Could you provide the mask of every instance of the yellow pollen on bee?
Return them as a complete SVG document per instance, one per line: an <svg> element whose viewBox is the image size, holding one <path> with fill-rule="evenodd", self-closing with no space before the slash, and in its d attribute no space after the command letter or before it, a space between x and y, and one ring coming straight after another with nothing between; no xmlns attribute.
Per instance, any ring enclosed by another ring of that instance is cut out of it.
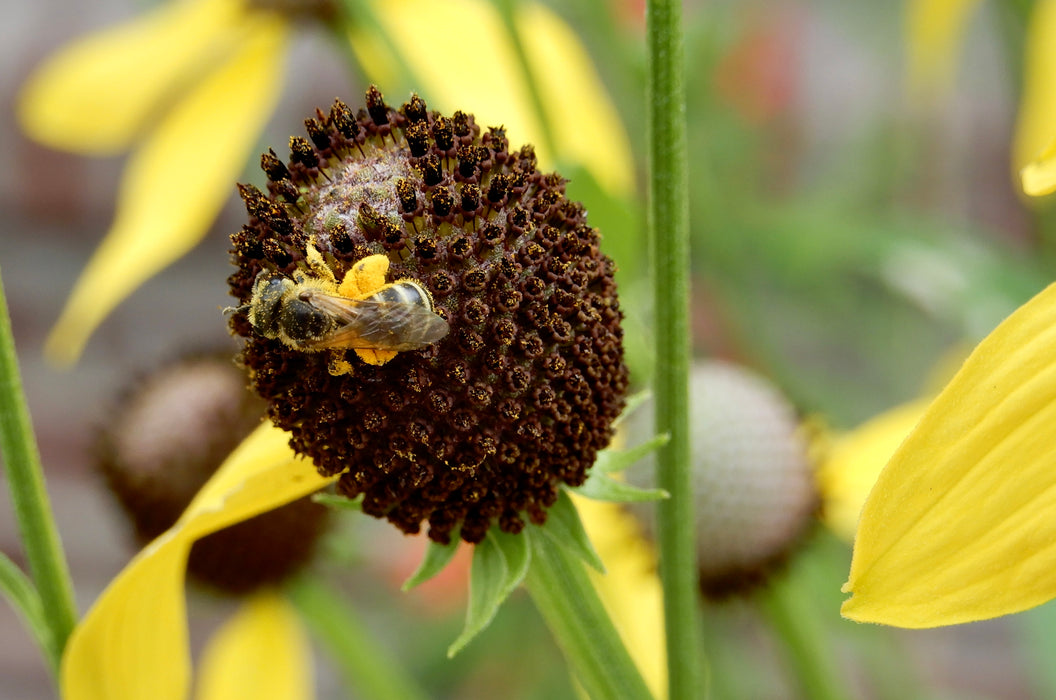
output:
<svg viewBox="0 0 1056 700"><path fill-rule="evenodd" d="M388 257L382 254L375 254L358 261L345 275L338 288L338 293L349 298L359 299L371 295L386 284L386 277L390 263ZM396 356L398 352L387 350L355 349L356 353L364 363L376 366L381 366Z"/></svg>
<svg viewBox="0 0 1056 700"><path fill-rule="evenodd" d="M361 360L367 364L376 366L380 366L392 359L398 354L396 351L388 350L356 349L354 350Z"/></svg>
<svg viewBox="0 0 1056 700"><path fill-rule="evenodd" d="M385 285L389 264L388 256L381 254L375 254L358 261L345 275L338 288L339 294L354 299L368 296Z"/></svg>
<svg viewBox="0 0 1056 700"><path fill-rule="evenodd" d="M318 275L332 283L336 282L334 275L324 258L314 244L314 241L310 241L306 247L305 253L307 262L310 269Z"/></svg>
<svg viewBox="0 0 1056 700"><path fill-rule="evenodd" d="M333 376L351 375L354 371L353 365L343 358L345 357L341 354L332 356L329 362L328 369L329 373Z"/></svg>

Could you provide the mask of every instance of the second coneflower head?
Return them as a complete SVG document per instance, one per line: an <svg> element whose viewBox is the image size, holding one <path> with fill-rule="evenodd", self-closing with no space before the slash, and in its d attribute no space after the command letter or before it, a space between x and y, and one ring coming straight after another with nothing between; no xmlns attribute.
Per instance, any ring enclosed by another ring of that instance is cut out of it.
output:
<svg viewBox="0 0 1056 700"><path fill-rule="evenodd" d="M396 111L371 87L364 108L354 112L341 101L306 121L308 138L292 137L287 163L270 151L261 158L269 192L241 186L250 222L232 237L237 270L228 281L240 304L229 321L234 333L246 339L241 358L274 423L291 432L292 449L311 458L322 474L341 474L337 490L348 497L362 496L363 511L413 534L428 522L430 539L447 543L455 532L468 542L480 542L493 524L510 533L544 520L561 484L579 485L613 433L611 425L622 409L628 381L612 261L599 251L599 233L587 224L584 206L566 198L562 176L539 173L531 146L511 152L503 128L481 129L469 114L439 115L415 95Z"/></svg>
<svg viewBox="0 0 1056 700"><path fill-rule="evenodd" d="M107 484L128 517L138 545L142 548L174 526L196 495L240 442L261 424L265 408L262 401L246 389L243 374L232 364L230 353L214 352L187 355L148 374L128 389L110 413L98 440L98 462ZM305 497L197 539L190 550L187 569L192 579L213 590L241 596L280 583L303 570L312 558L318 542L328 529L329 510Z"/></svg>

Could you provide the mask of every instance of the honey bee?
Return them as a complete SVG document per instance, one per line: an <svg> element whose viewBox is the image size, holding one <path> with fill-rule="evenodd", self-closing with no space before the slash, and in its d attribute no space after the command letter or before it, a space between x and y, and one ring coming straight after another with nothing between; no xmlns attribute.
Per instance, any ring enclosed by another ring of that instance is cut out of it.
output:
<svg viewBox="0 0 1056 700"><path fill-rule="evenodd" d="M293 279L272 271L261 271L256 277L247 311L250 324L264 337L279 340L292 349L305 352L335 351L329 367L332 374L344 374L352 368L343 358L343 350L352 349L368 364L382 365L401 351L421 349L442 339L450 330L447 321L435 312L430 294L414 280L405 279L383 283L389 260L383 255L370 256L356 263L339 285L318 251L310 247L307 259L313 275L299 269L293 273Z"/></svg>

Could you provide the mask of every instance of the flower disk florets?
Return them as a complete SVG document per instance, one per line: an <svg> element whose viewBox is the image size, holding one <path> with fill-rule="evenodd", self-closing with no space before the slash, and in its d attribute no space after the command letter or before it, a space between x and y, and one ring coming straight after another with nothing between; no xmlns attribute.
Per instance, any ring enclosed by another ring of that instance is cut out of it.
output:
<svg viewBox="0 0 1056 700"><path fill-rule="evenodd" d="M599 251L599 233L587 224L584 206L565 198L563 177L538 173L530 145L511 153L502 128L481 129L470 114L439 115L415 95L397 112L372 87L364 108L354 113L342 102L306 121L308 138L293 137L287 163L271 152L262 157L269 192L240 187L251 221L233 236L235 272L228 281L241 306L231 316L232 331L247 339L241 357L258 392L268 401L271 420L291 433L291 447L312 458L322 474L341 474L337 489L349 498L363 494L363 510L413 534L427 521L431 539L446 543L455 531L466 541L479 542L495 522L506 532L519 532L527 519L542 524L561 484L581 485L598 451L607 445L627 387L613 262ZM312 308L324 293L338 297L330 306L346 307L390 287L419 304L414 321L386 322L408 345L359 339L361 322L339 314L343 330L325 327L301 341L251 322L257 278L261 288L311 289L297 299Z"/></svg>

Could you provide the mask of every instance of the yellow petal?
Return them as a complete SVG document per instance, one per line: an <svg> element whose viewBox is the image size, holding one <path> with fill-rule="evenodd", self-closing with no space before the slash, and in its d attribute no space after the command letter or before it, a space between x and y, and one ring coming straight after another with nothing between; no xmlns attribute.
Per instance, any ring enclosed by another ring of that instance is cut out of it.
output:
<svg viewBox="0 0 1056 700"><path fill-rule="evenodd" d="M201 700L308 700L312 697L312 665L308 636L296 612L283 597L273 591L251 596L232 619L216 632L203 652L198 676L196 699Z"/></svg>
<svg viewBox="0 0 1056 700"><path fill-rule="evenodd" d="M602 602L654 697L663 698L667 697L667 667L663 618L663 592L657 573L656 554L642 535L639 523L619 505L573 496L587 533L603 561L607 572L604 576L590 569L589 572Z"/></svg>
<svg viewBox="0 0 1056 700"><path fill-rule="evenodd" d="M177 700L187 697L190 667L183 585L187 557L192 543L199 537L319 490L335 478L319 476L310 463L295 456L287 445L289 435L267 423L254 432L227 459L177 523L138 554L111 583L72 634L61 662L60 681L64 700Z"/></svg>
<svg viewBox="0 0 1056 700"><path fill-rule="evenodd" d="M977 347L957 374L931 406L881 474L862 511L849 580L843 590L854 595L843 605L843 614L851 619L920 628L984 619L1031 608L1056 596L1056 470L1056 442L1052 438L1056 417L1056 293L1054 284L1014 313Z"/></svg>
<svg viewBox="0 0 1056 700"><path fill-rule="evenodd" d="M906 6L905 25L908 58L907 63L909 82L916 95L926 97L930 94L947 92L952 86L958 50L963 41L968 20L979 4L981 0L910 0Z"/></svg>
<svg viewBox="0 0 1056 700"><path fill-rule="evenodd" d="M199 492L173 529L197 538L272 509L318 490L335 481L337 477L325 477L318 474L311 462L296 456L288 446L289 434L269 424L265 423L247 438L228 458L224 464Z"/></svg>
<svg viewBox="0 0 1056 700"><path fill-rule="evenodd" d="M1038 0L1033 9L1027 32L1023 69L1023 85L1013 147L1013 169L1018 172L1036 159L1056 139L1056 81L1052 80L1056 72L1056 0Z"/></svg>
<svg viewBox="0 0 1056 700"><path fill-rule="evenodd" d="M544 5L537 3L523 3L518 6L518 19L526 51L533 64L532 68L540 89L557 145L560 159L582 164L604 188L614 195L629 195L634 189L633 159L630 144L616 110L595 69L592 60L570 27L557 15Z"/></svg>
<svg viewBox="0 0 1056 700"><path fill-rule="evenodd" d="M218 58L212 51L244 11L239 0L191 0L167 3L135 19L79 40L61 49L32 74L20 94L17 112L23 129L31 137L51 147L88 154L112 153L125 150L141 131L142 126L176 90L184 87L179 83Z"/></svg>
<svg viewBox="0 0 1056 700"><path fill-rule="evenodd" d="M1056 139L1039 155L1037 160L1030 163L1020 171L1022 187L1025 193L1031 196L1043 196L1056 191ZM1054 123L1054 130L1056 130L1056 123Z"/></svg>
<svg viewBox="0 0 1056 700"><path fill-rule="evenodd" d="M441 4L427 0L389 0L383 3L375 2L376 13L399 52L422 85L431 107L448 114L457 109L474 114L481 127L505 125L512 149L531 142L544 168L554 167L555 154L548 152L523 73L499 13L490 3L479 0L449 0ZM572 30L557 15L539 3L522 3L516 20L548 113L560 159L585 166L600 184L619 196L633 190L633 162L628 138L589 56ZM393 74L393 67L384 61L385 52L377 50L377 42L364 30L353 34L352 46L368 73L378 79ZM472 37L471 41L451 41L452 36Z"/></svg>
<svg viewBox="0 0 1056 700"><path fill-rule="evenodd" d="M180 699L185 697L190 665L183 583L183 577L190 541L167 534L142 551L110 585L70 637L62 662L60 681L65 700L134 700L139 698Z"/></svg>
<svg viewBox="0 0 1056 700"><path fill-rule="evenodd" d="M836 532L848 540L853 540L862 506L883 468L922 416L931 400L920 400L894 408L870 420L847 434L836 437L826 449L817 476L819 488L823 497L825 522Z"/></svg>
<svg viewBox="0 0 1056 700"><path fill-rule="evenodd" d="M74 287L61 316L47 342L45 350L50 359L64 365L77 360L89 336L110 311L144 281L187 252L200 241L234 189L235 182L272 111L281 89L281 58L287 37L286 24L271 15L246 16L244 34L237 54L209 74L175 105L131 158L122 181L115 222Z"/></svg>

